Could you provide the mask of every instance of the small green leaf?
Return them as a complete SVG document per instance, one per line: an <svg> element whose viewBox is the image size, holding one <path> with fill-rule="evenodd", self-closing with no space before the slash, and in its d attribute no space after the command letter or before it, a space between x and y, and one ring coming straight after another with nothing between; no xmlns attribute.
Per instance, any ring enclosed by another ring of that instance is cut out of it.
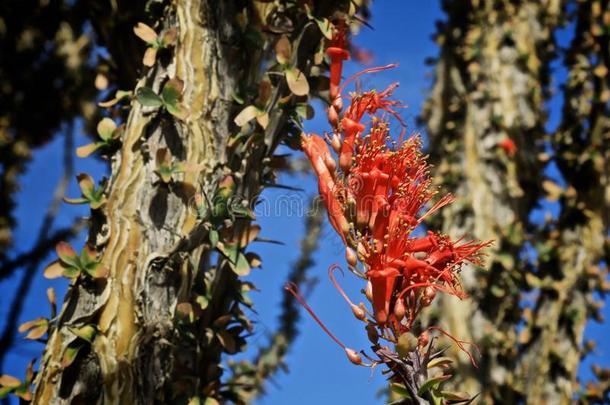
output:
<svg viewBox="0 0 610 405"><path fill-rule="evenodd" d="M97 125L97 132L101 139L107 142L111 140L113 137L114 132L117 128L116 123L111 119L105 116Z"/></svg>
<svg viewBox="0 0 610 405"><path fill-rule="evenodd" d="M82 194L86 199L90 200L93 195L95 191L95 185L94 181L92 177L85 173L77 174L77 180Z"/></svg>
<svg viewBox="0 0 610 405"><path fill-rule="evenodd" d="M312 119L314 116L314 110L309 104L305 103L298 103L296 106L296 111L299 116L303 119L308 120Z"/></svg>
<svg viewBox="0 0 610 405"><path fill-rule="evenodd" d="M68 328L73 334L86 341L92 343L97 333L97 328L93 325L85 325L79 328L69 327Z"/></svg>
<svg viewBox="0 0 610 405"><path fill-rule="evenodd" d="M165 106L168 112L177 118L184 120L187 118L189 113L183 105L179 103L175 103L171 104L165 104Z"/></svg>
<svg viewBox="0 0 610 405"><path fill-rule="evenodd" d="M89 156L99 149L106 145L106 143L104 142L97 142L78 147L76 150L76 155L81 158L85 158Z"/></svg>
<svg viewBox="0 0 610 405"><path fill-rule="evenodd" d="M175 78L166 82L162 90L161 97L163 102L166 106L171 105L176 105L180 102L184 84L180 79Z"/></svg>
<svg viewBox="0 0 610 405"><path fill-rule="evenodd" d="M289 88L295 95L300 96L304 96L308 94L310 90L308 81L306 77L300 70L295 67L286 69L285 74L287 83Z"/></svg>
<svg viewBox="0 0 610 405"><path fill-rule="evenodd" d="M401 399L411 399L411 397L408 391L404 385L402 384L397 383L393 383L391 384L390 385L390 390L401 397Z"/></svg>
<svg viewBox="0 0 610 405"><path fill-rule="evenodd" d="M440 357L433 359L431 359L427 366L428 369L436 367L441 367L450 365L454 362L451 358L447 357Z"/></svg>
<svg viewBox="0 0 610 405"><path fill-rule="evenodd" d="M422 396L429 391L436 389L441 383L451 378L451 375L445 375L441 374L433 377L429 379L423 384L421 386L418 391L418 396Z"/></svg>
<svg viewBox="0 0 610 405"><path fill-rule="evenodd" d="M63 201L66 203L71 204L84 204L90 202L85 198L71 198L63 197Z"/></svg>
<svg viewBox="0 0 610 405"><path fill-rule="evenodd" d="M328 40L332 40L332 30L333 26L328 19L324 18L321 19L315 18L315 20L321 32Z"/></svg>
<svg viewBox="0 0 610 405"><path fill-rule="evenodd" d="M95 263L89 263L89 264L85 266L83 270L90 276L95 279L100 279L107 278L109 272L107 267L105 267L102 263L98 262L93 262Z"/></svg>
<svg viewBox="0 0 610 405"><path fill-rule="evenodd" d="M163 101L151 88L147 87L140 87L137 91L136 96L139 103L144 106L151 107L160 107L164 105Z"/></svg>
<svg viewBox="0 0 610 405"><path fill-rule="evenodd" d="M163 33L160 40L160 45L164 48L166 48L175 44L177 36L177 31L176 27L172 27L163 32Z"/></svg>
<svg viewBox="0 0 610 405"><path fill-rule="evenodd" d="M208 307L209 303L209 299L207 296L203 295L200 295L196 297L196 303L200 305L201 310L204 310Z"/></svg>
<svg viewBox="0 0 610 405"><path fill-rule="evenodd" d="M65 264L72 266L79 267L79 260L77 255L75 251L71 246L71 245L66 242L62 241L56 245L56 252L60 260Z"/></svg>
<svg viewBox="0 0 610 405"><path fill-rule="evenodd" d="M80 268L71 266L64 266L62 276L71 279L78 277L80 273Z"/></svg>
<svg viewBox="0 0 610 405"><path fill-rule="evenodd" d="M67 368L73 363L77 356L79 351L84 347L82 341L75 340L75 341L69 344L66 348L64 352L62 357L61 364L62 368Z"/></svg>
<svg viewBox="0 0 610 405"><path fill-rule="evenodd" d="M235 117L234 122L236 125L241 127L245 125L250 121L255 118L256 118L259 113L259 111L254 105L250 105L246 107Z"/></svg>
<svg viewBox="0 0 610 405"><path fill-rule="evenodd" d="M219 239L219 235L217 230L213 229L212 228L209 232L209 240L212 247L216 247L218 243Z"/></svg>
<svg viewBox="0 0 610 405"><path fill-rule="evenodd" d="M240 252L234 267L232 267L235 273L240 276L246 276L250 273L251 269L247 259L244 254Z"/></svg>

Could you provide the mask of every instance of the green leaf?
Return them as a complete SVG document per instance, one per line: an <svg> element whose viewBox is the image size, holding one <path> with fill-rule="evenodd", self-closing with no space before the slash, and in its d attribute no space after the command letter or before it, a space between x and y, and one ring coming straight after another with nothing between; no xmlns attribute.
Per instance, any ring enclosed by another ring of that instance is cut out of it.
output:
<svg viewBox="0 0 610 405"><path fill-rule="evenodd" d="M441 367L452 364L453 362L452 358L446 357L440 357L430 360L427 366L428 369L436 367Z"/></svg>
<svg viewBox="0 0 610 405"><path fill-rule="evenodd" d="M292 93L298 96L304 96L308 94L310 90L309 84L306 77L300 70L295 67L287 68L285 72L286 79L288 86Z"/></svg>
<svg viewBox="0 0 610 405"><path fill-rule="evenodd" d="M81 158L85 158L89 156L102 147L106 145L106 143L104 142L97 142L78 147L76 150L76 155Z"/></svg>
<svg viewBox="0 0 610 405"><path fill-rule="evenodd" d="M95 262L87 264L83 270L90 276L95 279L100 279L107 278L109 272L107 267L105 267L102 263L98 262Z"/></svg>
<svg viewBox="0 0 610 405"><path fill-rule="evenodd" d="M73 363L77 356L79 352L84 346L82 341L75 340L67 346L64 352L62 357L61 364L62 368L67 368Z"/></svg>
<svg viewBox="0 0 610 405"><path fill-rule="evenodd" d="M69 266L65 266L62 275L63 276L70 279L76 278L80 273L80 269L79 267Z"/></svg>
<svg viewBox="0 0 610 405"><path fill-rule="evenodd" d="M219 235L217 230L213 229L212 228L209 232L209 240L212 247L216 247L218 243L219 239Z"/></svg>
<svg viewBox="0 0 610 405"><path fill-rule="evenodd" d="M85 173L81 173L77 175L77 180L82 194L87 200L91 200L92 197L95 191L95 185L94 181L92 177Z"/></svg>
<svg viewBox="0 0 610 405"><path fill-rule="evenodd" d="M111 119L105 116L97 125L97 132L101 139L107 142L111 140L115 131L117 127L116 123Z"/></svg>
<svg viewBox="0 0 610 405"><path fill-rule="evenodd" d="M173 103L171 104L165 104L165 106L168 112L177 118L184 120L188 117L188 112L184 106L182 104L178 103Z"/></svg>
<svg viewBox="0 0 610 405"><path fill-rule="evenodd" d="M203 295L200 295L196 297L196 303L200 305L201 310L204 310L208 307L209 303L209 299L207 296Z"/></svg>
<svg viewBox="0 0 610 405"><path fill-rule="evenodd" d="M163 101L151 88L147 87L142 87L137 90L136 96L139 103L144 106L151 107L160 107L164 105Z"/></svg>
<svg viewBox="0 0 610 405"><path fill-rule="evenodd" d="M63 197L63 201L66 203L71 204L84 204L89 202L90 201L85 198L71 198Z"/></svg>
<svg viewBox="0 0 610 405"><path fill-rule="evenodd" d="M314 116L314 110L309 104L305 103L300 103L296 105L296 111L299 116L303 119L308 120L312 119Z"/></svg>
<svg viewBox="0 0 610 405"><path fill-rule="evenodd" d="M70 266L78 267L80 264L78 257L71 245L66 242L62 241L56 245L56 252L61 262Z"/></svg>
<svg viewBox="0 0 610 405"><path fill-rule="evenodd" d="M169 105L177 105L180 101L183 88L183 82L176 78L175 78L168 81L164 86L162 90L161 97L166 107Z"/></svg>
<svg viewBox="0 0 610 405"><path fill-rule="evenodd" d="M242 276L246 276L250 273L251 269L247 259L245 255L244 254L240 252L238 256L237 260L235 264L232 268L237 275Z"/></svg>
<svg viewBox="0 0 610 405"><path fill-rule="evenodd" d="M172 27L163 32L163 33L161 37L159 42L160 42L161 47L165 48L174 45L176 41L177 35L177 31L176 27Z"/></svg>
<svg viewBox="0 0 610 405"><path fill-rule="evenodd" d="M69 327L68 328L73 334L86 341L92 343L97 333L97 328L93 325L85 325L79 328Z"/></svg>
<svg viewBox="0 0 610 405"><path fill-rule="evenodd" d="M411 397L408 391L404 385L403 384L395 383L391 383L389 389L394 393L398 395L403 399L411 399Z"/></svg>
<svg viewBox="0 0 610 405"><path fill-rule="evenodd" d="M236 246L219 242L216 247L229 261L233 266L237 261L239 252Z"/></svg>
<svg viewBox="0 0 610 405"><path fill-rule="evenodd" d="M315 20L321 32L327 39L331 40L332 38L332 30L333 26L328 19L324 18L321 19L315 18Z"/></svg>
<svg viewBox="0 0 610 405"><path fill-rule="evenodd" d="M443 382L451 378L451 375L445 375L441 374L433 377L429 379L423 384L421 386L418 391L418 395L421 396L425 395L428 392L435 389Z"/></svg>

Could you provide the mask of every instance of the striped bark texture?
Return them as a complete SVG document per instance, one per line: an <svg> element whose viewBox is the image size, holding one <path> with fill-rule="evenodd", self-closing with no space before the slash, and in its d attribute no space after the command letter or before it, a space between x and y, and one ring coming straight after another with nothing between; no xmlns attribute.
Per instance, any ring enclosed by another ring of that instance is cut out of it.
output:
<svg viewBox="0 0 610 405"><path fill-rule="evenodd" d="M251 304L245 293L255 287L239 278L261 263L259 257L244 250L258 233L253 207L263 187L275 182L275 168L285 166L284 158L273 155L280 142L298 148L303 113L310 96L324 97L326 66L318 55L323 47L323 24L316 24L314 18L328 22L336 12L353 13L350 2L310 2L309 9L298 3L286 1L241 1L180 0L162 3L162 15L153 25L157 34L176 27L176 45L159 51L155 62L136 83L136 94L146 88L159 95L170 80L179 79L184 85L179 102L189 113L183 117L166 107L147 106L141 99L132 100L119 151L112 156L110 178L105 184L106 204L92 213L88 244L101 253L100 262L110 271L106 280L78 277L72 282L57 320L52 326L35 385L34 402L38 404L87 403L129 404L242 402L260 390L263 379L257 376L249 384L233 385L223 380L222 354L234 354L245 349L245 338L252 333L252 326L242 308ZM296 68L309 83L309 93L289 88L285 71ZM164 179L156 157L169 155L170 166L185 168L171 173L171 179ZM276 63L276 45L281 38L287 39L291 50L288 61L284 44L282 64ZM237 125L236 114L255 105L257 117ZM157 10L160 3L148 3Z"/></svg>
<svg viewBox="0 0 610 405"><path fill-rule="evenodd" d="M528 280L535 294L534 306L528 310L520 340L521 346L518 365L518 387L530 403L572 404L579 389L577 375L580 362L588 349L582 345L586 321L591 318L601 321L601 304L593 296L593 291L608 292L607 269L600 267L600 260L608 260L607 238L610 220L610 107L610 84L608 72L610 68L610 44L608 30L610 23L610 9L608 1L595 0L575 3L575 36L565 54L565 64L569 73L564 89L564 104L560 126L551 139L555 161L566 184L562 189L553 184L549 187L560 204L559 219L549 222L536 233L539 255L537 270ZM592 388L580 393L580 401L584 403L605 402L604 395Z"/></svg>
<svg viewBox="0 0 610 405"><path fill-rule="evenodd" d="M543 149L545 114L544 105L549 79L549 62L554 53L553 31L558 22L562 6L559 0L533 1L515 1L489 0L473 1L443 1L448 20L440 23L436 38L441 51L435 65L435 81L422 115L431 143L430 150L436 177L457 196L457 202L443 210L442 227L453 238L466 234L482 240L495 240L484 269L464 268L462 274L465 289L471 294L471 298L463 301L444 296L436 314L442 327L461 339L473 341L480 345L482 353L477 370L464 358L456 373L456 381L460 389L472 393L481 392L481 403L512 403L518 395L514 390L514 366L517 353L517 324L521 318L520 299L524 282L524 266L519 260L519 255L525 241L529 214L541 194L542 166L538 155Z"/></svg>
<svg viewBox="0 0 610 405"><path fill-rule="evenodd" d="M106 283L78 282L71 286L60 316L59 326L49 338L35 395L35 403L69 403L74 400L110 403L153 403L156 398L162 399L166 386L180 371L178 366L194 362L199 356L183 344L181 335L174 327L176 305L189 296L194 274L206 261L206 253L201 243L202 231L195 225L193 205L185 185L200 182L213 186L219 168L226 162L225 146L229 135L231 95L235 90L236 72L242 62L231 55L234 30L228 17L234 12L232 1L214 5L204 1L178 1L175 10L167 13L165 24L178 24L179 41L169 63L158 62L139 82L138 86L146 85L158 92L166 78L176 76L185 82L184 100L192 115L183 123L166 114L155 114L133 100L120 152L114 156L104 219L93 218L92 238L96 246L105 248L101 262L111 271ZM182 184L172 189L158 181L154 157L159 148L168 148L177 160L205 165L202 173L185 174ZM66 348L75 337L70 328L84 323L96 325L98 333L89 350L80 354L71 368L63 369L61 364Z"/></svg>

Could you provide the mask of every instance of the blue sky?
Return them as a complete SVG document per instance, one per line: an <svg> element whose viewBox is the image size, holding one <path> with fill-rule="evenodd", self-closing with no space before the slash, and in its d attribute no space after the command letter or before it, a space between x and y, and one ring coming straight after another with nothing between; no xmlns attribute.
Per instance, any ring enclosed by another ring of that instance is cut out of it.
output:
<svg viewBox="0 0 610 405"><path fill-rule="evenodd" d="M431 39L436 19L443 18L438 1L400 1L378 0L373 7L372 30L364 28L355 41L358 45L373 52L375 65L399 63L398 69L366 77L363 84L382 88L393 81L401 81L395 96L409 107L403 113L411 133L417 130L415 120L431 82L431 68L424 64L424 58L437 56L438 49ZM332 342L310 318L304 314L300 326L301 332L288 357L290 372L277 375L268 387L268 395L257 402L264 405L324 403L341 403L364 404L378 403L377 393L385 384L380 372L352 366L346 359L343 351ZM284 246L256 243L251 246L263 258L263 269L253 271L249 277L262 291L251 294L259 314L250 314L256 322L256 334L249 343L252 348L265 342L266 335L274 330L280 309L280 291L290 267L299 254L298 243L303 233L303 218L297 215L288 215L285 210L278 215L260 215L259 219L263 229L261 237L284 241ZM20 225L15 232L15 254L29 249L34 242L44 213L62 169L62 137L57 137L52 143L37 152L28 172L22 176L22 190L19 194L16 214ZM354 319L349 309L327 279L327 266L343 262L343 250L336 235L326 226L321 242L321 248L315 255L316 264L309 274L320 280L308 299L309 303L332 331L347 345L355 349L368 348L368 342L361 323ZM61 280L48 281L39 275L35 280L26 301L22 321L49 314L44 290L50 286L55 287L61 299L68 282ZM4 372L22 377L26 362L40 354L41 344L18 339L18 345L5 361ZM304 177L287 177L281 179L282 184L302 186L306 191L289 193L283 190L268 189L263 198L272 203L285 196L305 203L316 189L313 179ZM0 284L3 292L0 296L0 329L22 273L18 272ZM104 173L104 163L92 158L82 159L75 158L77 172L89 172L97 181ZM88 215L84 207L64 205L55 224L56 228L70 224L75 216ZM321 133L328 127L324 115L320 110L314 119L306 123L306 130ZM348 274L340 282L351 297L358 298L361 284ZM550 102L550 126L556 124L561 101L558 96ZM599 337L607 333L607 327L591 323L587 329L588 336ZM608 358L610 343L600 341L594 359ZM78 146L89 142L77 124L75 141ZM356 63L348 62L345 74L349 75L361 69ZM79 195L75 180L67 194L73 197ZM581 376L590 377L589 368L583 366ZM566 75L557 65L557 73L560 80ZM567 29L559 38L564 41L570 35ZM75 239L74 245L80 249L82 237ZM545 206L538 215L553 207ZM549 175L556 175L556 170L551 170ZM584 365L592 363L589 357Z"/></svg>

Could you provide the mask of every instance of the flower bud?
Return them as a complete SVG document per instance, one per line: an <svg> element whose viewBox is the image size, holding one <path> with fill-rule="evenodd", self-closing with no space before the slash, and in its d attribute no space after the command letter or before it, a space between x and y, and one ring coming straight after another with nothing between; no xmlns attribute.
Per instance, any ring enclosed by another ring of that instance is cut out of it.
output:
<svg viewBox="0 0 610 405"><path fill-rule="evenodd" d="M353 313L356 318L360 320L365 320L366 318L366 314L364 310L360 307L352 304L351 307Z"/></svg>
<svg viewBox="0 0 610 405"><path fill-rule="evenodd" d="M357 256L354 250L349 247L347 247L346 250L346 260L349 266L354 267L356 267L357 263Z"/></svg>
<svg viewBox="0 0 610 405"><path fill-rule="evenodd" d="M375 314L375 318L378 324L383 325L387 322L388 315L385 309L383 310L377 311Z"/></svg>
<svg viewBox="0 0 610 405"><path fill-rule="evenodd" d="M421 333L419 337L418 338L418 346L421 348L423 348L428 345L429 341L429 336L428 332L424 331L426 332Z"/></svg>
<svg viewBox="0 0 610 405"><path fill-rule="evenodd" d="M331 105L328 109L327 114L329 122L333 128L336 128L338 124L338 120L339 118L338 113L334 106Z"/></svg>
<svg viewBox="0 0 610 405"><path fill-rule="evenodd" d="M362 359L360 355L355 351L349 348L345 348L345 351L348 358L353 364L358 365L362 365Z"/></svg>
<svg viewBox="0 0 610 405"><path fill-rule="evenodd" d="M406 311L403 300L402 298L398 298L395 303L394 308L394 314L398 322L399 322L405 317Z"/></svg>
<svg viewBox="0 0 610 405"><path fill-rule="evenodd" d="M368 281L365 290L365 295L370 302L374 301L373 300L372 285L373 284L369 281Z"/></svg>
<svg viewBox="0 0 610 405"><path fill-rule="evenodd" d="M436 292L435 288L431 287L433 286L429 286L425 288L421 302L423 306L429 306L434 298L435 298Z"/></svg>
<svg viewBox="0 0 610 405"><path fill-rule="evenodd" d="M332 106L337 110L335 111L341 111L343 106L343 101L340 95L336 97L335 98L332 102Z"/></svg>
<svg viewBox="0 0 610 405"><path fill-rule="evenodd" d="M411 352L417 347L418 340L413 334L409 332L405 332L399 336L396 346L396 351L401 357L406 358L409 354Z"/></svg>
<svg viewBox="0 0 610 405"><path fill-rule="evenodd" d="M340 135L335 133L335 134L332 135L331 140L331 146L333 149L337 154L340 153L341 149L341 139Z"/></svg>

